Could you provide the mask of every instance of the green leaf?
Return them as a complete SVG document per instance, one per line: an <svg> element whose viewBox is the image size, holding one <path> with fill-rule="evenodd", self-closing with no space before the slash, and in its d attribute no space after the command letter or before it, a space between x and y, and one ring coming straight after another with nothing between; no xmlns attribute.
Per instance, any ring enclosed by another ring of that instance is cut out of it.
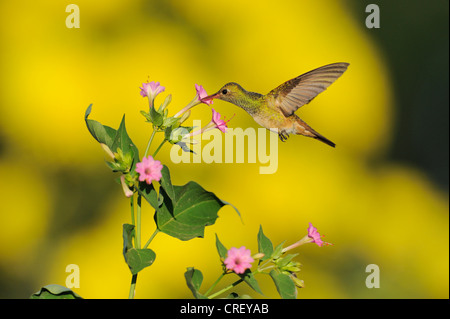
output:
<svg viewBox="0 0 450 319"><path fill-rule="evenodd" d="M228 251L226 247L221 243L216 233L216 247L220 257L223 259L225 259L227 257L227 253Z"/></svg>
<svg viewBox="0 0 450 319"><path fill-rule="evenodd" d="M299 254L287 254L286 256L279 258L276 262L277 266L280 268L287 266L291 261L292 259L298 255Z"/></svg>
<svg viewBox="0 0 450 319"><path fill-rule="evenodd" d="M85 113L85 121L88 129L92 136L100 143L106 144L110 149L113 143L116 134L116 130L110 127L103 125L97 121L88 119L92 109L92 104L90 104Z"/></svg>
<svg viewBox="0 0 450 319"><path fill-rule="evenodd" d="M165 118L163 124L164 127L169 127L173 125L179 121L179 118L173 117L167 117L169 118Z"/></svg>
<svg viewBox="0 0 450 319"><path fill-rule="evenodd" d="M115 153L117 149L121 149L123 154L130 154L133 158L133 164L134 162L133 168L138 161L139 163L139 152L137 148L134 144L129 136L128 136L125 125L125 115L124 115L114 138L113 144L109 148Z"/></svg>
<svg viewBox="0 0 450 319"><path fill-rule="evenodd" d="M30 296L30 299L82 299L82 297L77 294L70 289L60 285L58 285L52 284L54 285L49 285L42 287L39 291L35 293Z"/></svg>
<svg viewBox="0 0 450 319"><path fill-rule="evenodd" d="M150 107L150 110L149 114L151 118L153 125L158 127L162 125L163 124L163 120L164 118L162 114L157 111L154 107Z"/></svg>
<svg viewBox="0 0 450 319"><path fill-rule="evenodd" d="M244 274L239 274L240 277L254 290L262 295L263 295L263 293L260 288L258 283L253 274L248 268Z"/></svg>
<svg viewBox="0 0 450 319"><path fill-rule="evenodd" d="M171 181L170 174L168 167L165 165L163 165L163 169L161 171L162 176L160 180L160 184L162 188L163 187L168 196L173 200L175 199L175 195L173 186Z"/></svg>
<svg viewBox="0 0 450 319"><path fill-rule="evenodd" d="M197 237L203 237L205 227L214 224L218 217L217 213L220 208L224 206L221 200L216 197L214 193L208 192L196 183L191 181L183 186L173 186L173 194L174 200L170 198L165 189L161 186L160 192L164 198L163 204L156 210L155 219L159 230L169 235L182 240L188 240Z"/></svg>
<svg viewBox="0 0 450 319"><path fill-rule="evenodd" d="M132 141L128 135L125 126L125 116L123 116L121 123L118 130L116 130L108 126L103 125L97 121L88 119L92 109L92 103L87 109L85 113L85 119L87 127L92 136L100 143L107 145L109 149L113 152L117 152L117 149L120 148L123 154L130 154L133 158L133 164L131 168L134 168L137 162L139 162L139 152L137 148Z"/></svg>
<svg viewBox="0 0 450 319"><path fill-rule="evenodd" d="M130 224L123 224L123 254L126 261L126 254L129 249L133 248L132 240L133 240L135 234L134 231L135 226Z"/></svg>
<svg viewBox="0 0 450 319"><path fill-rule="evenodd" d="M134 235L134 231L135 225L125 224L123 226L123 253L125 260L129 267L132 274L134 275L143 269L149 266L155 261L156 255L151 249L139 249L133 248L132 241Z"/></svg>
<svg viewBox="0 0 450 319"><path fill-rule="evenodd" d="M258 240L258 248L259 252L264 254L264 256L259 260L263 261L268 259L271 258L273 251L273 245L269 238L266 237L263 232L262 226L260 224L260 228L257 236Z"/></svg>
<svg viewBox="0 0 450 319"><path fill-rule="evenodd" d="M153 264L154 260L156 259L156 255L154 251L150 249L142 249L130 248L126 253L126 261L129 267L132 274L134 275L143 269Z"/></svg>
<svg viewBox="0 0 450 319"><path fill-rule="evenodd" d="M139 182L138 187L137 189L139 194L156 210L158 209L160 205L158 201L158 195L152 184L148 184L145 182Z"/></svg>
<svg viewBox="0 0 450 319"><path fill-rule="evenodd" d="M284 246L285 241L283 241L283 242L276 246L272 254L272 258L276 259L280 257L282 254L283 244Z"/></svg>
<svg viewBox="0 0 450 319"><path fill-rule="evenodd" d="M271 270L270 275L272 278L275 284L277 290L281 297L281 298L286 299L296 299L297 295L297 290L295 284L291 278L288 275L280 273L274 270Z"/></svg>
<svg viewBox="0 0 450 319"><path fill-rule="evenodd" d="M230 204L220 199L213 193L205 190L198 184L192 181L182 186L173 185L171 179L169 170L167 166L163 166L161 173L159 196L153 186L142 182L138 186L138 193L145 198L155 210L154 218L159 230L173 237L183 240L189 240L196 237L203 237L205 227L214 224L218 216L217 214L220 208Z"/></svg>
<svg viewBox="0 0 450 319"><path fill-rule="evenodd" d="M193 295L196 299L207 299L206 297L199 292L199 290L203 280L203 276L200 270L195 269L192 267L188 267L187 270L184 275L186 280L186 283L188 287L191 291Z"/></svg>

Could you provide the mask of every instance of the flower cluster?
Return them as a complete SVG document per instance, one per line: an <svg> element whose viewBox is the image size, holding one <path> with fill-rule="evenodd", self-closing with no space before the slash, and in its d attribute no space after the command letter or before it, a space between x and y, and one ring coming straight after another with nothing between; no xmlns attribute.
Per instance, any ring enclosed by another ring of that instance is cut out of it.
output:
<svg viewBox="0 0 450 319"><path fill-rule="evenodd" d="M195 142L189 138L194 136L216 128L226 134L228 121L223 120L219 113L212 109L212 119L206 126L192 133L193 127L182 126L189 116L193 107L202 103L209 105L213 104L213 100L201 100L209 95L201 85L195 84L196 95L192 101L173 116L169 117L166 107L170 103L171 99L170 95L158 109L155 108L154 103L156 96L165 91L165 87L161 86L159 82L152 82L148 83L143 83L139 93L144 97L148 98L150 107L148 113L142 111L141 113L146 117L147 121L152 123L156 131L164 131L165 137L163 143L167 141L172 144L178 144L184 151L190 151L186 144L191 144ZM136 164L136 171L139 175L139 181L144 181L149 184L153 181L159 181L161 174L160 172L163 167L160 162L153 159L150 155L148 158L143 158L142 162ZM151 144L150 140L147 150Z"/></svg>
<svg viewBox="0 0 450 319"><path fill-rule="evenodd" d="M233 247L228 250L226 259L224 260L224 264L227 270L233 271L238 274L243 274L246 269L250 269L254 260L251 255L251 251L244 246L238 248ZM307 235L297 242L281 250L282 253L286 253L286 252L295 248L303 244L310 243L314 243L321 247L324 245L332 245L331 243L323 242L321 237L323 237L313 225L310 222L307 231ZM260 258L265 257L265 254L260 252L253 257Z"/></svg>

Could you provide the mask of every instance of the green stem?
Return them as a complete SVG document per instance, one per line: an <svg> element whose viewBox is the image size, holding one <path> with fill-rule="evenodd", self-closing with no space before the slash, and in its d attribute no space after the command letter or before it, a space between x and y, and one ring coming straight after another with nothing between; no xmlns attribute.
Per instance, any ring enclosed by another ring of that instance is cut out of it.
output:
<svg viewBox="0 0 450 319"><path fill-rule="evenodd" d="M133 275L132 278L130 288L129 295L128 299L134 299L135 294L135 290L137 278L137 274Z"/></svg>
<svg viewBox="0 0 450 319"><path fill-rule="evenodd" d="M206 297L218 283L223 277L224 277L225 273L222 273L219 277L206 292L205 295Z"/></svg>
<svg viewBox="0 0 450 319"><path fill-rule="evenodd" d="M134 195L130 197L130 201L131 215L131 221L132 225L135 225L134 208Z"/></svg>
<svg viewBox="0 0 450 319"><path fill-rule="evenodd" d="M136 232L135 245L137 249L140 249L141 245L140 246L141 240L141 195L138 195L137 202L137 208L136 227Z"/></svg>
<svg viewBox="0 0 450 319"><path fill-rule="evenodd" d="M232 288L245 280L241 279L240 279L235 282L219 291L209 296L208 295L208 299L212 299L217 296L223 293Z"/></svg>
<svg viewBox="0 0 450 319"><path fill-rule="evenodd" d="M161 144L160 144L156 150L153 155L153 157L154 159L156 155L167 140L165 138Z"/></svg>
<svg viewBox="0 0 450 319"><path fill-rule="evenodd" d="M158 235L159 231L157 228L146 243L143 248L146 249L149 245L153 239L156 235L157 233Z"/></svg>
<svg viewBox="0 0 450 319"><path fill-rule="evenodd" d="M157 130L153 129L151 136L147 145L146 150L144 154L144 157L146 157L149 150L151 144L156 133L156 131Z"/></svg>

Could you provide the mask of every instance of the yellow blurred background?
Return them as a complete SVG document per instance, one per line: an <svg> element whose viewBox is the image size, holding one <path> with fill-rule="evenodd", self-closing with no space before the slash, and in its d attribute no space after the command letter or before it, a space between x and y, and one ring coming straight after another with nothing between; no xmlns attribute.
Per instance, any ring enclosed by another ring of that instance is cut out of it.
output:
<svg viewBox="0 0 450 319"><path fill-rule="evenodd" d="M430 74L420 49L427 33L423 30L423 39L411 35L419 23L431 28L434 14L448 24L448 2L442 1L421 9L414 0L405 8L381 0L381 29L366 29L364 4L347 1L210 1L204 0L172 1L75 1L80 9L80 29L70 29L65 26L67 1L41 1L0 1L0 199L0 298L26 298L46 283L65 285L67 264L80 266L80 288L74 290L85 298L127 298L131 275L122 255L122 223L130 223L129 203L104 162L105 154L86 129L83 116L88 104L93 103L91 118L116 129L125 113L128 133L143 154L151 130L138 111L147 109L147 101L140 96L138 87L148 79L160 82L167 90L157 98L158 104L171 93L170 114L174 114L195 97L194 83L203 85L208 93L215 93L225 82L237 81L247 90L266 93L285 81L317 67L334 62L350 62L349 69L334 85L296 113L316 130L337 144L336 150L307 137L293 136L285 143L279 143L278 171L272 175L259 175L259 164L172 164L168 145L161 150L157 158L170 168L173 184L182 185L191 179L237 207L243 216L243 224L230 206L221 209L216 224L206 228L205 238L184 242L159 233L150 246L157 254L155 263L138 275L136 298L192 298L182 275L188 266L202 270L204 277L203 290L210 286L222 271L215 247L215 232L227 247L244 245L256 253L259 224L273 243L292 243L303 237L311 221L333 246L306 245L297 249L299 261L303 264L299 277L305 281L305 288L299 291L299 298L449 298L448 177L435 178L448 173L448 161L437 175L418 160L410 160L408 150L398 152L399 136L403 136L407 147L439 124L448 132L448 120L431 113L422 126L411 126L407 120L415 115L405 105L404 92L395 84ZM243 110L218 100L212 107L228 118L236 114L229 127L259 127ZM448 159L448 136L420 142L419 156ZM431 64L447 63L444 79L448 82L448 59L448 29L430 50ZM367 264L380 266L380 289L368 289L365 285ZM153 211L145 204L143 211L143 239L144 243L154 230ZM444 98L435 103L423 103L421 107L449 107L447 86L434 88L433 95ZM206 124L211 118L210 108L202 104L193 109L190 120L201 119ZM414 72L403 73L392 65L400 56L414 66ZM278 297L270 279L260 278L265 297ZM406 92L413 94L423 89L419 81ZM403 25L394 24L396 14L403 17ZM399 43L417 43L415 47L400 47ZM397 42L396 53L387 44ZM244 285L238 292L251 293ZM158 135L153 148L162 140Z"/></svg>

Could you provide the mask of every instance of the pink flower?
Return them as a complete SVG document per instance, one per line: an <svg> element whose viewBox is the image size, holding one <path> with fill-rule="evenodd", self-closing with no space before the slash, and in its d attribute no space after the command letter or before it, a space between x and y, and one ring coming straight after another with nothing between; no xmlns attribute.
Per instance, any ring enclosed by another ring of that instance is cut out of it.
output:
<svg viewBox="0 0 450 319"><path fill-rule="evenodd" d="M140 94L144 97L148 97L152 99L153 100L157 95L165 90L165 87L161 86L159 82L155 82L153 81L149 83L143 83L142 86L144 86L139 88L141 89Z"/></svg>
<svg viewBox="0 0 450 319"><path fill-rule="evenodd" d="M199 130L190 133L190 134L186 135L186 137L191 137L196 135L205 133L206 132L214 129L217 128L224 133L226 133L228 128L226 123L228 123L231 119L226 121L221 119L221 115L213 109L212 110L213 114L211 120L206 126Z"/></svg>
<svg viewBox="0 0 450 319"><path fill-rule="evenodd" d="M212 110L213 114L212 119L212 121L215 125L215 127L222 131L224 133L228 132L227 131L227 125L225 121L221 119L221 115L213 109Z"/></svg>
<svg viewBox="0 0 450 319"><path fill-rule="evenodd" d="M209 105L212 104L212 100L204 101L200 100L203 98L207 96L208 96L205 90L201 85L195 84L196 94L195 98L185 107L173 116L175 117L179 117L184 113L191 109L193 107L199 104L204 103Z"/></svg>
<svg viewBox="0 0 450 319"><path fill-rule="evenodd" d="M208 95L206 91L201 85L195 84L195 86L197 93L197 97L198 101L206 104L211 105L213 102L212 98L211 100L202 101L204 100L201 100L205 97L209 96Z"/></svg>
<svg viewBox="0 0 450 319"><path fill-rule="evenodd" d="M227 258L225 259L224 263L227 269L233 271L237 274L244 274L245 270L251 268L251 263L255 261L251 256L251 251L243 246L238 249L234 247L228 250L227 254Z"/></svg>
<svg viewBox="0 0 450 319"><path fill-rule="evenodd" d="M321 238L322 237L315 227L313 227L312 223L309 223L308 232L308 237L313 240L311 242L315 243L320 247L321 247L325 244L326 245L330 243L323 242Z"/></svg>
<svg viewBox="0 0 450 319"><path fill-rule="evenodd" d="M139 173L139 181L146 181L147 184L151 184L152 180L158 181L160 180L162 176L161 171L163 167L160 161L156 160L154 160L152 156L148 156L147 158L144 157L141 162L137 163L136 166L136 172Z"/></svg>
<svg viewBox="0 0 450 319"><path fill-rule="evenodd" d="M282 250L283 253L299 246L308 243L316 243L320 248L324 245L333 245L330 243L322 241L321 237L325 237L324 236L320 234L317 230L312 224L313 223L309 223L309 226L307 230L308 232L309 233L297 242L287 247Z"/></svg>

